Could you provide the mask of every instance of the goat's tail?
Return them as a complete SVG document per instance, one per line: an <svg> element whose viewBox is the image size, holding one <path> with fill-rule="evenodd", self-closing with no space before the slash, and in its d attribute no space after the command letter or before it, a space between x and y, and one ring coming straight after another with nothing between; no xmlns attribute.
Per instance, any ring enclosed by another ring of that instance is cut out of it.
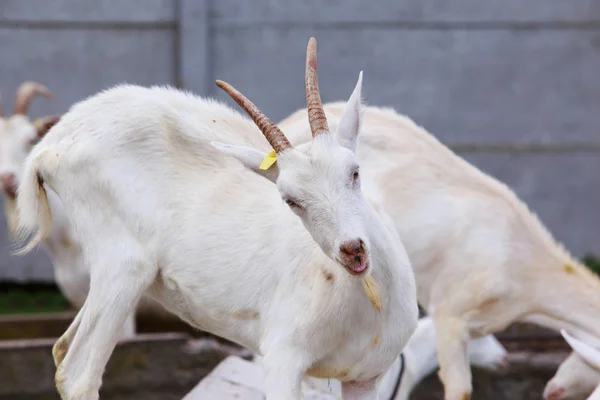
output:
<svg viewBox="0 0 600 400"><path fill-rule="evenodd" d="M50 208L46 191L44 187L43 168L42 162L44 158L45 152L34 152L26 160L23 179L18 189L17 200L17 205L18 227L16 239L17 245L22 247L15 251L15 254L20 255L26 254L38 245L49 235L52 224L52 218ZM30 240L25 245L28 238Z"/></svg>

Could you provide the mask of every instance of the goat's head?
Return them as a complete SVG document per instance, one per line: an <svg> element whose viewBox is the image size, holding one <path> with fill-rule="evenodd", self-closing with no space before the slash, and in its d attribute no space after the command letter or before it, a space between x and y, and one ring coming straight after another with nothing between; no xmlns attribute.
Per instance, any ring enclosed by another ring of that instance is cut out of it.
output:
<svg viewBox="0 0 600 400"><path fill-rule="evenodd" d="M16 196L16 190L19 184L25 159L32 148L59 119L59 117L45 117L35 122L31 121L27 115L30 103L35 95L40 94L50 99L53 94L44 86L34 82L23 82L17 92L13 115L5 118L0 102L0 187L7 196L13 200Z"/></svg>
<svg viewBox="0 0 600 400"><path fill-rule="evenodd" d="M270 157L263 152L252 148L232 146L212 142L215 147L236 157L247 167L276 183L283 200L301 220L314 239L328 256L342 265L353 275L364 275L369 269L370 261L365 208L367 203L361 192L359 168L355 152L360 126L362 73L346 107L337 132L330 133L319 93L316 65L316 40L311 38L308 45L306 64L306 96L309 120L313 138L311 144L303 150L293 147L283 133L253 104L240 93L225 82L217 81L217 85L223 89L249 114L268 140L274 150Z"/></svg>

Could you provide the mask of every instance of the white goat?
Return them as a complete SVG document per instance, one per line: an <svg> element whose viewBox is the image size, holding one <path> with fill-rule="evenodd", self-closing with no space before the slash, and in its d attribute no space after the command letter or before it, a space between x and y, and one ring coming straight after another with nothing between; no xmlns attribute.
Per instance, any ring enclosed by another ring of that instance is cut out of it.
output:
<svg viewBox="0 0 600 400"><path fill-rule="evenodd" d="M456 155L422 128L392 110L367 107L365 111L359 159L364 173L371 175L379 186L383 207L390 214L414 267L419 303L436 321L440 373L447 400L469 400L472 388L467 346L470 337L478 337L499 331L516 321L530 322L557 330L565 328L594 343L600 344L600 280L558 244L536 217L507 186L480 171ZM280 126L287 134L293 144L301 144L309 139L305 110L300 110L283 121ZM325 105L325 112L332 128L339 124L342 113L341 103Z"/></svg>
<svg viewBox="0 0 600 400"><path fill-rule="evenodd" d="M600 367L593 363L593 355L599 351L576 339L564 331L562 331L563 336L575 351L561 364L553 378L548 383L544 391L544 398L547 400L556 400L579 399L589 396L600 383Z"/></svg>
<svg viewBox="0 0 600 400"><path fill-rule="evenodd" d="M0 182L4 195L4 210L11 236L16 235L17 223L16 196L18 187L23 177L25 160L34 146L61 117L55 116L48 116L33 122L27 116L30 103L34 96L40 94L49 99L53 96L46 86L35 82L23 82L17 92L13 115L5 119L0 102ZM43 246L52 261L55 279L57 285L70 304L79 309L83 306L89 287L89 270L84 261L81 246L63 210L60 198L49 188L46 193L53 220L52 229L43 242ZM145 298L140 303L139 309L143 313L166 317L167 311L150 298ZM135 333L135 319L133 314L127 319L122 336L131 338Z"/></svg>
<svg viewBox="0 0 600 400"><path fill-rule="evenodd" d="M416 329L403 350L402 355L396 360L378 385L379 399L384 400L407 400L414 387L438 368L438 362L435 344L435 326L431 317L420 318ZM469 341L469 358L471 364L487 370L496 371L504 369L507 365L507 351L492 334ZM314 388L326 392L334 393L338 399L340 393L339 382L307 377L307 383ZM254 362L261 363L263 358L256 356Z"/></svg>
<svg viewBox="0 0 600 400"><path fill-rule="evenodd" d="M361 191L361 181L354 153L361 120L361 77L351 97L336 135L329 132L319 95L316 71L316 42L312 38L307 49L306 96L314 139L307 153L292 147L282 132L249 101L224 82L217 82L249 113L277 154L275 158L258 149L208 143L232 135L257 139L256 126L224 105L170 89L121 86L99 94L72 107L29 155L17 202L21 225L27 233L37 232L27 250L44 237L52 223L45 196L45 186L53 189L61 198L91 267L91 288L85 304L70 327L54 346L57 388L64 399L97 399L102 373L117 339L116 332L144 291L191 325L238 343L265 356L267 399L299 399L302 375L341 379L345 398L372 399L376 392L376 379L381 378L400 353L417 325L416 289L410 264L391 221L376 204L370 204ZM260 162L277 161L270 167Z"/></svg>

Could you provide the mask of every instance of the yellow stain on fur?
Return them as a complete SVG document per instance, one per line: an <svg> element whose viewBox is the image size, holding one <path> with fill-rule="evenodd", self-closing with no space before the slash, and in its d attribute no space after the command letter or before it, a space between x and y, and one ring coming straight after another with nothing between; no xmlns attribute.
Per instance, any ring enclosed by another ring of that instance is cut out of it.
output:
<svg viewBox="0 0 600 400"><path fill-rule="evenodd" d="M309 369L306 373L308 376L321 379L334 379L343 380L350 373L349 369L343 369L339 370L316 366Z"/></svg>
<svg viewBox="0 0 600 400"><path fill-rule="evenodd" d="M62 338L60 338L55 344L52 349L52 353L56 368L57 367L58 368L64 359L67 353L68 349L68 344L66 340Z"/></svg>
<svg viewBox="0 0 600 400"><path fill-rule="evenodd" d="M571 264L565 264L564 267L564 271L568 274L575 274L576 272L576 268Z"/></svg>
<svg viewBox="0 0 600 400"><path fill-rule="evenodd" d="M233 314L234 318L240 319L243 320L255 320L259 318L259 313L253 310L247 309L243 309Z"/></svg>
<svg viewBox="0 0 600 400"><path fill-rule="evenodd" d="M373 340L373 346L376 347L380 344L380 337L378 333Z"/></svg>
<svg viewBox="0 0 600 400"><path fill-rule="evenodd" d="M377 283L374 278L370 275L362 281L363 288L366 294L370 300L375 310L379 312L381 311L381 299L379 287Z"/></svg>
<svg viewBox="0 0 600 400"><path fill-rule="evenodd" d="M75 246L69 235L65 232L61 232L60 239L62 246L68 249L69 249Z"/></svg>
<svg viewBox="0 0 600 400"><path fill-rule="evenodd" d="M462 397L462 400L470 400L471 396L472 395L468 393L464 393Z"/></svg>

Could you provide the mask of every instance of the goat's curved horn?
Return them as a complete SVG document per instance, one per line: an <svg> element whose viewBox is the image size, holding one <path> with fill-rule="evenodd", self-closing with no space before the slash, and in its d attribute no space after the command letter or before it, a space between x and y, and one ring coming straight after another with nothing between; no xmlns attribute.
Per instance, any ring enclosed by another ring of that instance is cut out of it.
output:
<svg viewBox="0 0 600 400"><path fill-rule="evenodd" d="M328 124L321 100L318 83L317 64L317 43L315 38L311 37L308 43L306 58L306 72L305 76L307 109L310 127L313 137L315 137L319 134L328 133L329 131Z"/></svg>
<svg viewBox="0 0 600 400"><path fill-rule="evenodd" d="M52 99L52 94L47 87L41 84L34 82L29 81L21 84L17 92L16 98L14 106L14 114L18 114L27 115L30 103L32 99L36 94L40 94L44 96L49 99Z"/></svg>
<svg viewBox="0 0 600 400"><path fill-rule="evenodd" d="M276 153L279 153L287 149L292 147L290 143L281 130L263 113L249 100L242 94L229 84L223 81L217 80L216 85L230 95L233 100L247 113L262 132Z"/></svg>

